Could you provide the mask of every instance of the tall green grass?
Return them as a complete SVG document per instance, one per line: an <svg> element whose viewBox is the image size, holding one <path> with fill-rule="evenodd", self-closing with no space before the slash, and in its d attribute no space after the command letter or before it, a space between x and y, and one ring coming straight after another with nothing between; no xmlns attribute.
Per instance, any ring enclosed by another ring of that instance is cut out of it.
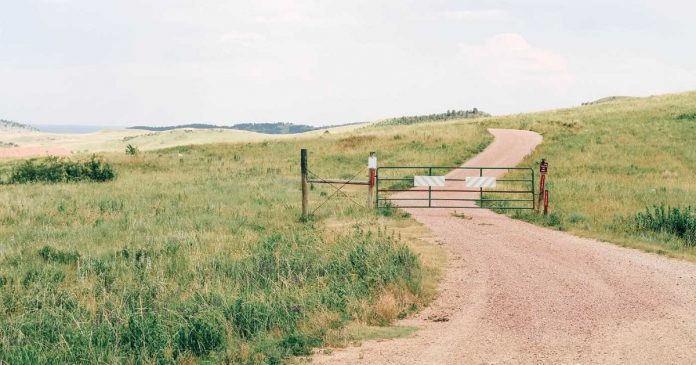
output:
<svg viewBox="0 0 696 365"><path fill-rule="evenodd" d="M638 213L633 217L632 221L634 229L641 233L660 233L673 236L683 241L685 245L692 247L696 246L696 214L691 207L682 208L676 207L669 207L662 205Z"/></svg>
<svg viewBox="0 0 696 365"><path fill-rule="evenodd" d="M288 356L308 354L317 345L341 343L347 323L354 321L370 325L384 325L426 304L432 293L428 283L433 271L403 238L393 232L408 219L398 214L387 218L344 199L332 199L307 222L300 222L299 148L310 149L309 169L326 178L361 172L365 179L367 152L377 151L381 164L444 163L453 156L466 159L487 134L477 125L449 126L450 135L440 137L436 128L370 129L347 135L325 135L312 139L222 145L186 146L128 156L121 152L103 156L118 173L117 179L97 184L85 181L2 185L0 196L0 359L10 364L60 363L150 363L223 362L256 364L285 362ZM333 188L317 184L311 192L311 207L318 207ZM5 161L0 166L4 180L25 161ZM353 188L347 192L359 203L365 202L364 188ZM404 140L417 143L401 145Z"/></svg>

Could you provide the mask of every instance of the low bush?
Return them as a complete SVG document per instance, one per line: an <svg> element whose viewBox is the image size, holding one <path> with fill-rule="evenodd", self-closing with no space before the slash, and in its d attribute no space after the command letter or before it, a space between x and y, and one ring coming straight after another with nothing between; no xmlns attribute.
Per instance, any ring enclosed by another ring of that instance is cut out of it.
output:
<svg viewBox="0 0 696 365"><path fill-rule="evenodd" d="M514 210L511 214L513 218L523 220L535 224L543 226L550 227L563 231L567 230L567 226L564 218L561 214L554 212L547 215L543 215L533 211L525 210Z"/></svg>
<svg viewBox="0 0 696 365"><path fill-rule="evenodd" d="M73 251L67 252L56 249L50 246L45 246L38 251L39 256L46 262L54 262L66 264L76 263L80 256L77 251Z"/></svg>
<svg viewBox="0 0 696 365"><path fill-rule="evenodd" d="M691 121L696 120L696 112L691 112L693 113L683 113L677 116L676 119L681 120L689 120Z"/></svg>
<svg viewBox="0 0 696 365"><path fill-rule="evenodd" d="M125 151L126 155L130 155L134 156L139 154L139 149L131 144L128 144L125 149Z"/></svg>
<svg viewBox="0 0 696 365"><path fill-rule="evenodd" d="M647 208L645 212L638 213L632 218L633 224L635 229L642 232L647 232L662 233L674 236L683 241L686 245L691 247L696 246L696 214L690 206L685 208L675 207L670 207L662 205Z"/></svg>
<svg viewBox="0 0 696 365"><path fill-rule="evenodd" d="M94 155L89 160L81 162L76 162L65 159L60 159L56 157L49 157L42 160L31 159L15 167L11 171L9 181L10 184L20 184L40 182L47 182L52 183L86 181L102 182L114 179L116 175L111 165Z"/></svg>

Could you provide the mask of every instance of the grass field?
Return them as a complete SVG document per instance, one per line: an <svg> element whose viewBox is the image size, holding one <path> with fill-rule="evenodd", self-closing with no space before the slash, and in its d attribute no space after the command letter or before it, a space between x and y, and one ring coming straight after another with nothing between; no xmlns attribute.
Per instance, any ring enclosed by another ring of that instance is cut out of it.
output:
<svg viewBox="0 0 696 365"><path fill-rule="evenodd" d="M552 215L547 218L522 214L516 217L586 236L690 259L696 258L696 251L674 235L637 230L632 218L654 205L696 206L696 92L644 98L627 98L569 109L501 117L399 126L366 126L349 131L262 142L178 147L126 157L122 152L103 155L117 171L117 180L105 183L0 185L0 358L11 364L110 362L143 363L229 362L244 363L277 363L321 345L340 345L351 340L410 333L411 329L374 330L426 304L432 295L444 252L416 239L425 232L400 213L384 215L367 210L346 199L330 200L307 223L299 222L299 148L310 149L310 170L322 177L347 178L364 174L367 152L377 151L381 165L458 165L490 142L486 127L531 129L544 135L544 143L522 164L534 167L542 157L548 158ZM316 208L333 190L325 185L314 185L311 191L311 205ZM4 179L18 160L1 162L0 173ZM351 198L361 205L365 198L363 190L352 187Z"/></svg>
<svg viewBox="0 0 696 365"><path fill-rule="evenodd" d="M486 126L534 130L544 135L544 141L523 164L537 168L541 158L547 158L550 164L548 185L553 216L546 219L526 215L519 217L541 224L552 225L579 235L601 239L646 250L696 260L696 250L673 235L642 231L631 221L635 215L655 206L696 207L696 92L643 98L625 98L582 107L530 114L491 118L483 122Z"/></svg>
<svg viewBox="0 0 696 365"><path fill-rule="evenodd" d="M121 129L103 130L98 132L77 134L48 133L33 131L18 131L3 133L0 147L15 147L36 148L42 150L59 148L74 153L117 152L124 151L127 145L131 144L142 150L152 150L168 148L183 145L194 145L220 143L237 143L260 142L274 140L294 139L298 136L305 138L312 138L320 136L328 130L332 133L346 133L361 127L361 125L354 124L310 131L295 135L289 134L278 134L272 135L240 130L226 129L177 129L157 132L133 129ZM0 158L4 157L2 151L0 151Z"/></svg>
<svg viewBox="0 0 696 365"><path fill-rule="evenodd" d="M423 233L403 215L382 216L345 200L332 200L305 223L299 221L299 148L309 148L311 170L325 177L346 178L360 171L364 180L367 151L377 150L382 163L436 162L448 164L455 155L460 161L484 148L488 136L480 125L451 125L439 129L434 126L370 129L343 135L319 134L316 138L283 140L255 143L177 147L127 157L123 152L103 155L115 169L118 178L106 183L77 183L0 185L0 359L10 364L61 363L189 363L193 362L282 363L288 356L309 354L313 347L375 336L374 326L383 326L426 304L433 294L438 265L444 261L442 252L413 238ZM316 185L311 192L314 208L331 192L330 187ZM4 182L17 161L4 161L0 167ZM364 202L365 192L352 190L355 201ZM383 333L410 333L412 329L392 329Z"/></svg>

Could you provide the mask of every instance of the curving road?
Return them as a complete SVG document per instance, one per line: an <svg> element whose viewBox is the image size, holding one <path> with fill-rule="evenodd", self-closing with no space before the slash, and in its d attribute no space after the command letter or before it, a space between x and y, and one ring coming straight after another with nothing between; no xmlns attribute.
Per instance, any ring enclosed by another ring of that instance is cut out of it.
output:
<svg viewBox="0 0 696 365"><path fill-rule="evenodd" d="M511 364L524 363L613 364L696 364L696 265L539 227L485 210L471 210L464 212L470 220L452 216L452 209L410 209L412 216L431 229L437 243L443 245L449 251L449 264L437 299L424 311L398 324L421 327L412 337L382 341L368 341L357 347L337 350L329 355L317 355L312 361L317 364ZM469 166L515 166L542 141L541 135L527 131L490 129L496 139L488 148L465 164ZM448 177L462 177L456 172Z"/></svg>

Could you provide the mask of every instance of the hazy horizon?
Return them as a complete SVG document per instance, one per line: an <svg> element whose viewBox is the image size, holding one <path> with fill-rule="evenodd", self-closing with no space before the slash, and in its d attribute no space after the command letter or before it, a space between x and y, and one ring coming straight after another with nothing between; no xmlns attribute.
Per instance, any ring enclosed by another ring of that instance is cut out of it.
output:
<svg viewBox="0 0 696 365"><path fill-rule="evenodd" d="M318 126L368 121L398 116L437 113L450 109L478 109L497 115L575 106L587 101L614 95L642 96L692 90L696 84L696 52L686 45L696 43L695 4L676 0L592 1L561 3L549 0L475 2L444 0L428 2L404 1L321 2L314 0L291 0L272 2L209 1L204 4L181 0L142 2L130 0L108 3L79 0L35 0L0 4L0 82L0 118L35 125L132 126L196 123L229 124L252 122L286 122Z"/></svg>
<svg viewBox="0 0 696 365"><path fill-rule="evenodd" d="M229 127L238 124L254 123L258 124L273 123L289 123L297 125L307 125L315 127L332 126L373 122L380 119L341 123L307 123L292 121L256 121L248 122L244 121L228 122L204 121L193 121L154 123L124 123L102 124L78 123L33 123L25 121L11 120L0 116L0 119L8 120L31 126L44 132L57 133L88 133L106 129L125 129L139 126L156 127L167 127L194 124L202 124L215 125L223 127ZM480 110L496 116L510 115L549 110L570 108L582 106L580 103L576 105L560 106L556 108L540 110L531 110L501 114L491 113L486 110ZM660 94L651 94L649 95L608 95L583 102L590 102L608 97L647 97ZM418 115L425 115L443 113L450 109L440 110L442 111L428 112ZM695 90L679 90L665 94L686 92L690 92ZM403 117L408 115L394 115L382 119Z"/></svg>

